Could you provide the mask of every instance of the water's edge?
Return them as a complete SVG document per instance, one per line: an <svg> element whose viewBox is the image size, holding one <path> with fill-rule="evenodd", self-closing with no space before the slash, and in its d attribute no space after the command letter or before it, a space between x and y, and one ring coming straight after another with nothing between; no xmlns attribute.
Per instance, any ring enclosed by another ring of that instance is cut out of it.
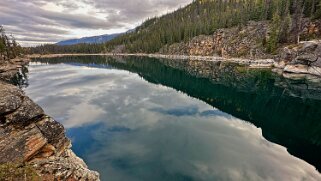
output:
<svg viewBox="0 0 321 181"><path fill-rule="evenodd" d="M28 55L28 57L33 58L50 58L68 56L85 56L92 55L115 56L135 56L155 58L178 59L187 60L215 61L213 62L221 61L242 64L246 65L252 68L274 68L276 72L283 74L284 73L290 73L294 75L306 75L321 76L321 68L320 64L321 60L318 50L312 51L311 53L311 47L315 47L313 48L316 49L316 47L321 47L321 41L303 41L298 44L296 48L285 47L281 52L273 57L273 59L254 59L231 57L208 56L202 55L186 55L164 54L154 53L156 54L138 53L131 54L129 53L111 53L89 54L48 54L42 55L36 54Z"/></svg>
<svg viewBox="0 0 321 181"><path fill-rule="evenodd" d="M318 153L319 147L318 134L297 134L298 132L317 133L318 116L320 112L318 109L319 105L316 101L311 101L304 107L298 107L306 112L302 117L295 107L302 104L308 100L319 99L319 92L320 88L312 82L319 82L319 77L307 77L299 81L295 77L292 79L287 76L279 76L269 70L260 70L252 69L242 65L219 62L183 60L177 60L137 57L122 57L90 56L83 58L81 57L68 57L51 58L42 60L44 64L68 64L80 66L99 67L98 64L102 64L101 68L110 67L128 71L137 74L149 82L166 86L187 94L234 116L251 123L263 130L263 136L268 140L286 147L289 153L306 161L320 169L320 157L313 153ZM300 121L293 121L298 117L300 117ZM274 121L268 120L273 115ZM264 109L267 107L274 107L274 109ZM285 102L279 105L280 100ZM301 149L304 144L305 149ZM257 79L258 76L262 78Z"/></svg>
<svg viewBox="0 0 321 181"><path fill-rule="evenodd" d="M21 74L21 69L30 62L30 59L14 59L0 64L0 143L0 165L7 165L0 169L16 169L21 169L21 166L34 168L25 174L13 174L7 170L0 170L6 173L4 177L17 179L20 178L34 178L34 174L43 179L48 180L53 180L57 179L62 180L99 180L99 176L98 172L89 170L86 164L81 158L77 157L71 149L71 142L65 135L65 128L59 123L45 114L41 107L36 104L18 87L13 84L18 84L17 80Z"/></svg>

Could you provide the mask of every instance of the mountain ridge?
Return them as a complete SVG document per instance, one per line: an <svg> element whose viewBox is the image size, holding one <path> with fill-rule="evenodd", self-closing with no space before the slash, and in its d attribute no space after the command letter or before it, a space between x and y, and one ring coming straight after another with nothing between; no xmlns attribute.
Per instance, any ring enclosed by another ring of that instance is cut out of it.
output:
<svg viewBox="0 0 321 181"><path fill-rule="evenodd" d="M57 42L56 45L64 46L65 45L72 45L85 43L86 44L100 44L105 43L123 34L124 33L116 33L114 34L107 34L95 36L91 36L79 38L64 40Z"/></svg>

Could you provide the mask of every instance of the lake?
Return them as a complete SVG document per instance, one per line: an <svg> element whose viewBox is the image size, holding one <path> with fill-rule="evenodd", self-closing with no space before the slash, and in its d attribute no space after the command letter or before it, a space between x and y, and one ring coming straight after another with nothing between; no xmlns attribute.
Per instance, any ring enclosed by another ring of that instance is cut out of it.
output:
<svg viewBox="0 0 321 181"><path fill-rule="evenodd" d="M45 59L35 59L30 63L24 90L34 101L43 107L46 113L64 125L73 145L72 149L79 156L84 159L90 169L98 171L102 180L119 181L173 181L254 180L321 180L321 138L321 79L307 76L295 77L288 75L281 76L269 70L250 69L236 64L217 62L186 60L173 60L137 57L79 56L81 57L65 57Z"/></svg>

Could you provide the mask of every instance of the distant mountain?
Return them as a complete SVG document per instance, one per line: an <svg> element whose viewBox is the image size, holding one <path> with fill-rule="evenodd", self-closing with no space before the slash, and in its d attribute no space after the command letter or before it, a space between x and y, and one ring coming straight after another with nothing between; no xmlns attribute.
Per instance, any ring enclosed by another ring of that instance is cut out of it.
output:
<svg viewBox="0 0 321 181"><path fill-rule="evenodd" d="M88 37L84 37L79 39L73 39L61 41L55 44L58 45L71 45L83 43L90 44L95 44L104 43L109 41L123 34L124 33L118 33L116 34L108 34L97 36Z"/></svg>

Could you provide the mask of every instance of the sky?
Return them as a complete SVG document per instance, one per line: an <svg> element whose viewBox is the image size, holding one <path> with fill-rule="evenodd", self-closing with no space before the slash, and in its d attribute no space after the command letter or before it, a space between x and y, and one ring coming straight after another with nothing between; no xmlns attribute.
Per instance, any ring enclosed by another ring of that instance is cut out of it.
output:
<svg viewBox="0 0 321 181"><path fill-rule="evenodd" d="M54 43L63 40L82 37L124 32L137 26L150 17L158 16L173 11L178 8L186 5L192 2L192 0L46 0L0 0L0 25L3 25L6 30L7 34L13 34L22 46L33 46L48 43Z"/></svg>

